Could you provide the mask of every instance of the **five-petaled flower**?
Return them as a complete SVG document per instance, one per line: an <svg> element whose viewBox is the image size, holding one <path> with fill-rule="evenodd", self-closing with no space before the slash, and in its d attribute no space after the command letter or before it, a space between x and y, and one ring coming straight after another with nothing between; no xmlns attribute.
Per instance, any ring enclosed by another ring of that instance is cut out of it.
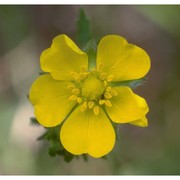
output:
<svg viewBox="0 0 180 180"><path fill-rule="evenodd" d="M102 38L99 43L97 49L96 66L90 70L88 63L88 57L86 53L79 49L71 39L65 35L59 35L53 39L51 47L43 51L40 58L41 69L48 73L39 77L33 84L30 90L29 98L35 109L35 114L39 123L45 127L53 127L58 125L63 122L60 132L60 139L65 149L73 154L78 155L85 153L97 158L105 155L111 151L115 143L115 132L111 122L120 123L128 123L143 127L147 126L147 122L146 115L148 111L148 106L145 100L141 97L133 93L129 87L125 86L115 86L116 82L139 79L146 75L150 68L150 59L146 52L140 48L127 42L123 37L115 35L108 35Z"/></svg>

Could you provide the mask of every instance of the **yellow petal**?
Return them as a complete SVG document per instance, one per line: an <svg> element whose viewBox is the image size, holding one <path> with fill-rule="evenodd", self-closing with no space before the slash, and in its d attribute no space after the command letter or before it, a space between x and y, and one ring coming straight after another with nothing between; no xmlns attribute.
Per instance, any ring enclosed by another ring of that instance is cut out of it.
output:
<svg viewBox="0 0 180 180"><path fill-rule="evenodd" d="M137 120L142 119L148 111L148 106L145 100L141 97L133 93L131 89L129 87L125 87L121 86L122 87L115 87L114 90L119 94L116 96L112 97L111 101L112 105L111 107L105 106L106 110L109 116L112 120L113 121L117 123L128 123Z"/></svg>
<svg viewBox="0 0 180 180"><path fill-rule="evenodd" d="M71 110L74 105L75 105L76 101L72 101L68 100L69 96L71 95L71 91L68 91L67 88L68 85L73 84L69 82L62 82L54 80L50 75L42 75L34 82L30 90L29 97L30 101L33 105L35 109L35 113L36 117L40 124L44 126L45 127L52 127L57 125L60 124Z"/></svg>
<svg viewBox="0 0 180 180"><path fill-rule="evenodd" d="M98 46L97 57L97 66L98 66L102 67L100 68L102 72L106 72L107 75L113 75L113 81L118 81L129 80L138 79L145 76L149 70L150 68L150 59L146 52L142 49L134 45L128 43L123 37L115 35L108 35L101 39L101 40Z"/></svg>
<svg viewBox="0 0 180 180"><path fill-rule="evenodd" d="M143 98L132 92L132 90L130 89L133 94L136 101L138 105L138 107L139 107L143 110L144 114L147 114L149 112L149 108L144 98Z"/></svg>
<svg viewBox="0 0 180 180"><path fill-rule="evenodd" d="M130 122L130 124L137 126L143 127L147 127L148 125L148 121L146 117L142 117L144 118L134 121Z"/></svg>
<svg viewBox="0 0 180 180"><path fill-rule="evenodd" d="M88 64L88 58L86 54L78 48L74 42L68 37L65 35L60 35L56 37L53 40L51 47L43 51L40 58L41 68L42 70L46 72L50 72L54 79L59 80L73 80L73 78L74 74L79 73L83 70L87 70Z"/></svg>
<svg viewBox="0 0 180 180"><path fill-rule="evenodd" d="M114 145L115 141L115 133L113 128L108 118L101 108L99 108L99 112L98 115L95 115L92 109L86 109L83 113L81 110L81 106L79 106L68 118L64 123L60 132L60 138L62 143L65 148L66 149L73 154L77 155L85 153L87 153L92 156L96 158L100 157L105 155L111 151Z"/></svg>

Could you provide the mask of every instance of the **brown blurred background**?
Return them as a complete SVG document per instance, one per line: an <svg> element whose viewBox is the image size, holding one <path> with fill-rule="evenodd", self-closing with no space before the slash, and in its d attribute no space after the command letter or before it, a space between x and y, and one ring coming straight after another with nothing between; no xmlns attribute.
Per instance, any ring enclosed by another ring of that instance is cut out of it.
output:
<svg viewBox="0 0 180 180"><path fill-rule="evenodd" d="M61 5L52 6L48 5L30 6L8 5L0 5L0 174L65 174L69 175L80 174L92 174L97 175L112 174L125 174L129 175L142 174L148 175L157 174L180 174L180 145L179 141L180 135L180 23L179 19L180 15L180 6L176 5L147 6L117 5L98 5L81 6L73 5L69 6ZM118 130L120 138L112 152L108 155L107 160L90 158L88 162L85 162L81 159L75 159L69 163L64 162L62 158L58 157L49 157L47 151L47 146L43 146L42 142L37 142L36 139L45 129L30 124L30 117L34 116L32 107L27 98L28 91L32 83L38 76L40 71L39 66L39 58L41 51L50 46L52 40L56 35L65 33L75 41L76 29L76 23L80 6L83 8L91 23L91 29L95 38L100 38L107 34L117 34L125 37L128 41L141 47L146 50L151 59L152 65L151 69L147 76L147 81L144 85L137 88L135 92L144 97L148 103L151 111L148 113L149 125L147 128L140 128L129 125L121 125Z"/></svg>

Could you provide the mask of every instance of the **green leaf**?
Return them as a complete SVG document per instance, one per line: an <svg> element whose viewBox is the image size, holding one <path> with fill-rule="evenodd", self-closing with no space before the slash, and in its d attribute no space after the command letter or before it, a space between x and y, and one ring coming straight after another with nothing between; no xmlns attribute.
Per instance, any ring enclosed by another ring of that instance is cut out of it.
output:
<svg viewBox="0 0 180 180"><path fill-rule="evenodd" d="M80 9L79 14L79 16L77 22L77 41L81 49L82 48L86 45L86 44L91 38L90 25L89 21L86 16L83 9Z"/></svg>

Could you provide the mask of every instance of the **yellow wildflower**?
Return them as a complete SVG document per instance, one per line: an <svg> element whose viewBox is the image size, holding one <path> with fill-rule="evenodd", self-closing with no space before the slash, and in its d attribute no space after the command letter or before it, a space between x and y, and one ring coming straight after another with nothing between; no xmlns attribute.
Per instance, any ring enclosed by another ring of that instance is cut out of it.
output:
<svg viewBox="0 0 180 180"><path fill-rule="evenodd" d="M51 47L42 52L40 59L41 69L49 73L39 77L33 84L30 90L30 94L29 98L35 109L35 114L39 123L45 127L53 127L58 125L64 121L60 133L60 139L65 149L73 154L78 155L85 153L97 158L105 155L111 151L114 146L115 140L115 132L110 120L116 123L131 123L131 124L144 127L147 126L147 120L145 116L148 111L148 106L143 98L133 93L129 87L125 86L120 86L116 87L112 86L113 82L139 79L146 75L150 68L150 59L146 52L140 48L127 42L123 37L115 35L108 35L102 38L98 45L97 51L96 64L94 68L90 69L88 63L88 57L86 53L80 50L70 38L65 35L59 35L53 39Z"/></svg>

